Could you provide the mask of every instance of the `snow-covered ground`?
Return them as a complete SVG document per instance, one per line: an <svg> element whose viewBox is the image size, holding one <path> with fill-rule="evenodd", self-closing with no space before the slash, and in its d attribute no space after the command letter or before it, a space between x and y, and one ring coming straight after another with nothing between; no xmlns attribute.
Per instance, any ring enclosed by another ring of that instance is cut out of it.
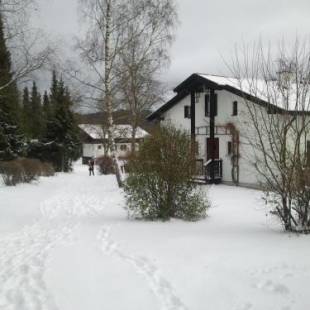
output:
<svg viewBox="0 0 310 310"><path fill-rule="evenodd" d="M175 220L165 223L128 220L124 207L124 198L117 186L113 176L103 176L88 177L87 168L78 166L75 172L67 175L61 174L54 178L42 178L39 184L23 185L12 188L0 187L0 309L11 310L115 310L207 310L310 310L309 286L310 282L310 236L299 236L284 233L274 220L267 215L258 191L221 185L209 188L209 196L213 204L207 219L194 224Z"/></svg>

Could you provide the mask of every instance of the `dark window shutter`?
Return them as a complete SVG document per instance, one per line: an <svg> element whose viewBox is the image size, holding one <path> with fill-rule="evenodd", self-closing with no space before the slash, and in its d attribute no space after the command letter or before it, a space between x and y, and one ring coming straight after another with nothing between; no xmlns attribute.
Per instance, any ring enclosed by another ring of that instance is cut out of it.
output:
<svg viewBox="0 0 310 310"><path fill-rule="evenodd" d="M218 112L218 96L216 93L215 95L214 110L214 116L217 116Z"/></svg>
<svg viewBox="0 0 310 310"><path fill-rule="evenodd" d="M238 114L238 103L239 102L235 101L233 103L233 116L237 116Z"/></svg>
<svg viewBox="0 0 310 310"><path fill-rule="evenodd" d="M208 117L210 116L210 97L209 95L205 95L205 116Z"/></svg>

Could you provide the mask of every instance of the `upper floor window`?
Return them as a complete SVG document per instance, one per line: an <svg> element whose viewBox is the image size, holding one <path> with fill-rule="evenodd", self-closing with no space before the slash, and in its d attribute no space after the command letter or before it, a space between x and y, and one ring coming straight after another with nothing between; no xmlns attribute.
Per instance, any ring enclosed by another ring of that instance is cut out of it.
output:
<svg viewBox="0 0 310 310"><path fill-rule="evenodd" d="M191 111L190 106L184 106L184 118L191 118Z"/></svg>
<svg viewBox="0 0 310 310"><path fill-rule="evenodd" d="M210 96L211 95L207 94L205 96L205 115L206 117L210 117L211 111L211 107ZM215 94L214 111L214 116L217 116L218 106L217 94Z"/></svg>
<svg viewBox="0 0 310 310"><path fill-rule="evenodd" d="M239 102L235 101L233 103L233 110L232 114L233 116L237 116L238 114L238 103Z"/></svg>

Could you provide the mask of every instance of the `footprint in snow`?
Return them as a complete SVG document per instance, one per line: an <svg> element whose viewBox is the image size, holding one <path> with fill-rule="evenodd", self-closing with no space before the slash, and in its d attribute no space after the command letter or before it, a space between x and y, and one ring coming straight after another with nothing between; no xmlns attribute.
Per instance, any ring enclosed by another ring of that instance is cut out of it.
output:
<svg viewBox="0 0 310 310"><path fill-rule="evenodd" d="M120 247L111 237L111 227L103 227L99 232L97 236L97 240L99 241L101 251L104 253L114 255L124 261L131 265L135 268L136 272L143 275L154 295L159 299L161 306L161 310L187 310L187 309L178 296L175 294L171 285L167 279L165 279L158 269L148 258L125 253Z"/></svg>

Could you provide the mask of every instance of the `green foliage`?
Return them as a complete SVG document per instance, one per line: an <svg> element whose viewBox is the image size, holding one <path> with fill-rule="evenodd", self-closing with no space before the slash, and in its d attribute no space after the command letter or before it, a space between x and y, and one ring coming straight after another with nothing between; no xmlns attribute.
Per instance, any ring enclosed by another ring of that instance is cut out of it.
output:
<svg viewBox="0 0 310 310"><path fill-rule="evenodd" d="M125 190L127 201L127 205L129 212L135 216L153 220L158 219L167 220L172 217L188 220L197 220L206 216L206 210L209 204L198 190L192 178L194 174L194 165L193 154L191 150L191 140L187 133L170 126L160 128L151 136L147 138L140 148L139 152L129 160L129 174L125 186Z"/></svg>
<svg viewBox="0 0 310 310"><path fill-rule="evenodd" d="M11 55L7 48L6 43L2 18L0 13L0 160L10 160L21 154L23 150L23 137L21 134L19 126L21 119L21 110L19 104L19 93L11 71Z"/></svg>
<svg viewBox="0 0 310 310"><path fill-rule="evenodd" d="M31 130L31 137L34 139L39 139L42 135L43 130L44 126L44 120L42 110L41 100L41 96L38 90L35 82L33 82L33 86L32 87L30 104L32 117L29 121Z"/></svg>
<svg viewBox="0 0 310 310"><path fill-rule="evenodd" d="M81 147L78 126L72 111L73 102L70 95L69 89L64 84L63 80L58 81L55 71L53 73L50 100L47 100L46 95L44 99L44 105L47 111L48 111L45 134L42 140L41 148L48 145L49 150L48 159L54 164L56 171L62 171L67 172L72 169L72 161L78 159ZM47 101L49 105L48 110L47 109ZM39 153L47 153L42 151Z"/></svg>

